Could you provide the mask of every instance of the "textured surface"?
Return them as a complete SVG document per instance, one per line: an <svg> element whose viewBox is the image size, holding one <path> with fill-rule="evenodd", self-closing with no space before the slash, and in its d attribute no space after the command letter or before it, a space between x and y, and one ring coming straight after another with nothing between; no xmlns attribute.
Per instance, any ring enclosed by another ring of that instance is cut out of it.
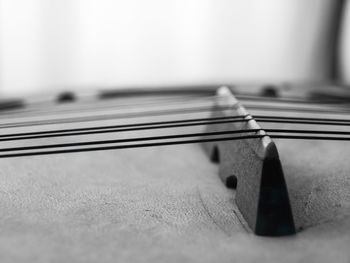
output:
<svg viewBox="0 0 350 263"><path fill-rule="evenodd" d="M348 262L350 256L348 251L350 222L348 219L334 219L329 223L310 228L293 237L283 238L260 238L248 233L235 213L234 193L224 187L217 175L216 168L206 162L206 158L198 147L182 147L162 148L137 151L124 151L104 153L95 153L65 157L37 157L21 161L1 162L1 182L0 255L2 262L20 260L24 262L71 261L89 262L134 261L139 262L156 261L213 262L211 261L230 262L237 260L244 262L260 260L268 262L295 261L328 262L332 260L339 262ZM10 172L14 166L19 167L16 174Z"/></svg>
<svg viewBox="0 0 350 263"><path fill-rule="evenodd" d="M263 238L252 235L241 217L234 200L235 192L225 188L218 176L217 167L209 162L199 145L192 145L61 155L0 160L0 262L7 262L148 262L308 262L349 262L350 256L349 180L347 157L348 146L344 144L311 142L277 141L290 190L293 208L299 220L299 227L306 228L295 236L282 238Z"/></svg>
<svg viewBox="0 0 350 263"><path fill-rule="evenodd" d="M207 163L204 155L198 147L189 146L136 151L126 151L88 154L65 157L37 157L21 161L1 162L2 169L1 176L1 233L0 242L2 262L17 260L37 262L50 260L57 261L96 261L107 262L112 260L145 262L150 261L178 261L209 262L215 260L230 262L235 259L239 259L243 262L261 259L268 261L277 261L311 260L315 262L334 260L346 262L348 258L349 230L350 224L349 220L335 220L331 223L312 228L290 238L260 238L246 232L235 213L236 208L233 201L234 194L223 186L216 174L216 168ZM16 175L10 172L15 164L19 168Z"/></svg>

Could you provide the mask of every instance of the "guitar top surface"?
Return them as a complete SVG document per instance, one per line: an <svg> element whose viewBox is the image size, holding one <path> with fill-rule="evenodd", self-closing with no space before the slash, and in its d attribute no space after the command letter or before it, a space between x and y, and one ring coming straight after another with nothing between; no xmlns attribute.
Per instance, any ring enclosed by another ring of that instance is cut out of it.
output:
<svg viewBox="0 0 350 263"><path fill-rule="evenodd" d="M210 161L199 144L194 144L47 155L30 156L0 159L0 262L150 262L350 262L350 169L348 159L350 148L348 142L300 141L276 139L276 143L284 170L287 185L298 233L293 236L271 238L254 236L235 203L235 190L226 188L218 176L218 166ZM174 120L184 118L207 118L211 110L206 111L153 116L137 116L139 112L150 112L178 107L177 103L143 104L134 98L123 106L118 102L124 99L101 102L77 102L65 105L37 104L22 111L1 115L2 134L61 129L83 128L95 126ZM204 126L181 128L172 128L165 131L155 130L130 131L119 133L91 134L78 136L0 142L2 148L24 147L38 145L121 139L129 137L151 136L178 133L203 132ZM50 121L59 119L92 117L97 116L94 120L38 125L17 125L24 122ZM194 99L188 99L181 103L181 108L210 106L212 102L199 102ZM134 116L119 118L122 114L134 112ZM277 127L276 124L264 124L263 128ZM118 118L106 118L102 116L119 115ZM252 106L251 114L260 114ZM290 113L295 117L299 113Z"/></svg>

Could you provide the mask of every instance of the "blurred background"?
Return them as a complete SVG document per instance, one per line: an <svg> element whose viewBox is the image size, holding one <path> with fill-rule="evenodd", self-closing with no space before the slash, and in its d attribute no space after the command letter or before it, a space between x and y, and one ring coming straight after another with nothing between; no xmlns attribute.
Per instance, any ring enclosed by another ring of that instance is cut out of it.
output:
<svg viewBox="0 0 350 263"><path fill-rule="evenodd" d="M343 0L160 0L0 0L0 96L22 95L45 90L95 88L100 87L107 88L137 86L153 86L214 84L244 82L277 81L284 81L296 83L316 83L332 81L350 84L350 5Z"/></svg>

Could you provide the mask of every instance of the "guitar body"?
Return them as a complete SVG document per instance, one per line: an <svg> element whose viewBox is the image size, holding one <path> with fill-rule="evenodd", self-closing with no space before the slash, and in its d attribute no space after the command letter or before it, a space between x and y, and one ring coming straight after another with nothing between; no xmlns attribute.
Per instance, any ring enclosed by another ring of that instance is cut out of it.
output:
<svg viewBox="0 0 350 263"><path fill-rule="evenodd" d="M350 168L348 160L350 151L349 142L335 141L289 140L275 139L284 173L297 234L283 237L259 237L254 234L235 202L236 191L225 186L218 175L220 166L210 161L201 144L192 144L80 152L5 158L0 158L0 258L2 262L22 261L27 262L184 262L348 262L350 258ZM51 97L40 102L30 103L23 109L15 110L1 116L1 134L35 132L48 130L84 128L93 126L114 125L210 117L214 99L203 94L181 95L161 95L153 94L149 96L123 96L108 100L99 99L95 96L88 96L71 103L58 103ZM203 132L206 126L171 127L164 130L145 130L75 136L46 138L1 142L1 149L39 145L122 139L181 133ZM241 101L252 115L261 115L262 110L255 109L256 105L273 105L268 102ZM272 109L263 111L265 115L305 116L305 112L295 111L279 111ZM312 117L327 116L337 118L339 113L314 112L306 115ZM290 124L262 123L263 128L289 128ZM195 112L176 110L196 107L207 109ZM308 106L317 110L320 106L298 105L302 108ZM340 117L350 119L350 115L342 113ZM36 126L37 121L46 123Z"/></svg>

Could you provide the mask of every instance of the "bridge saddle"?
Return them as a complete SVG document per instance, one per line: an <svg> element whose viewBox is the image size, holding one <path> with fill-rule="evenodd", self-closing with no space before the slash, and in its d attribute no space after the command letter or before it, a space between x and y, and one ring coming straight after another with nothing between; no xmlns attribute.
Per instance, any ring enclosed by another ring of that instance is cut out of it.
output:
<svg viewBox="0 0 350 263"><path fill-rule="evenodd" d="M221 87L217 93L218 97L215 103L214 107L221 107L224 105L232 105L231 108L218 111L216 110L212 111L212 117L243 116L241 122L231 122L224 125L207 125L207 132L213 132L223 130L221 129L235 131L252 129L255 132L248 132L248 135L261 135L257 138L253 138L227 141L207 142L202 145L211 159L219 164L219 174L223 182L229 187L236 188L236 194L235 201L242 215L255 234L263 236L281 236L295 234L295 229L293 217L286 184L281 163L276 145L272 140L234 96L227 87Z"/></svg>

